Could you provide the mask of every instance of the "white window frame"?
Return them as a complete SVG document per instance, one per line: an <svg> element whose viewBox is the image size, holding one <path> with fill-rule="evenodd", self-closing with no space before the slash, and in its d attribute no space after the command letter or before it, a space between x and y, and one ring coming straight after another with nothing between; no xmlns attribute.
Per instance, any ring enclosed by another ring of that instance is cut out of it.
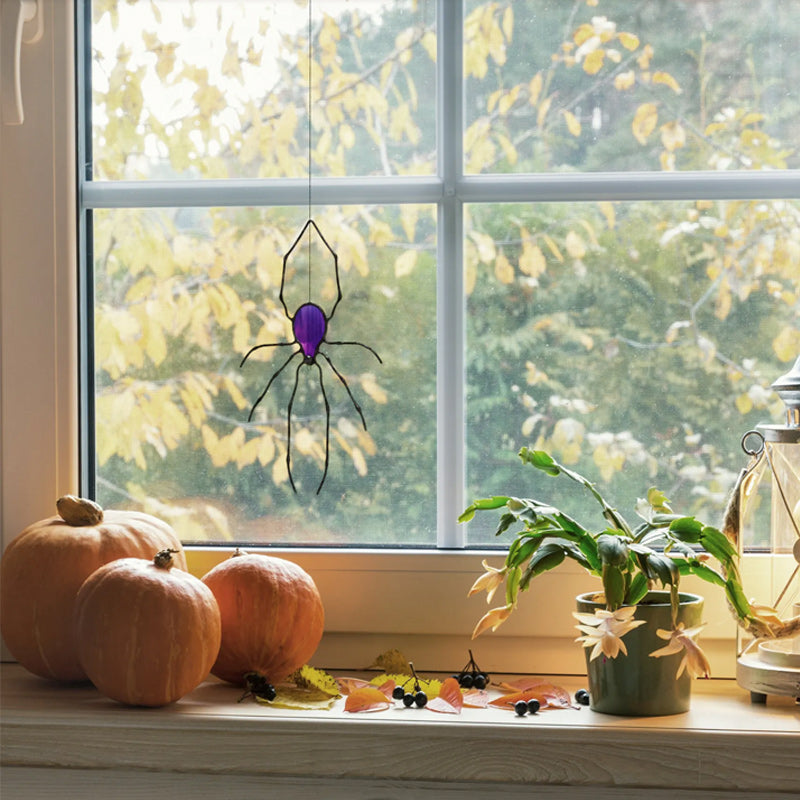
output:
<svg viewBox="0 0 800 800"><path fill-rule="evenodd" d="M464 449L462 228L464 203L517 200L524 202L658 199L800 198L799 171L722 173L645 173L508 176L463 175L461 149L453 132L461 113L461 2L442 2L437 13L439 98L438 142L453 141L435 177L387 180L319 180L314 183L314 203L342 202L343 189L349 202L437 202L439 207L438 312L440 328L449 334L438 338L438 512L439 550L287 550L284 555L305 566L321 586L328 620L317 663L333 668L362 667L385 647L401 647L424 669L457 669L465 659L469 631L486 606L464 596L487 553L464 550L464 535L456 520L464 507L463 480ZM79 491L79 375L77 234L78 200L75 127L74 24L72 3L44 1L39 10L45 15L43 39L23 49L21 66L25 124L0 128L0 457L2 538L5 545L29 522L53 514L55 497ZM577 567L542 576L523 599L519 611L498 631L472 644L484 670L581 673L583 654L573 641L572 597L592 587ZM144 183L85 184L81 200L84 207L171 206L187 203L207 206L261 204L261 188L245 181L215 181L212 185ZM709 630L704 639L716 676L733 675L735 627L721 599L687 580L685 587L706 595ZM307 183L276 180L270 183L271 202L279 205L307 203ZM201 574L226 552L196 547L190 555L193 570ZM768 562L752 557L745 566L769 574Z"/></svg>

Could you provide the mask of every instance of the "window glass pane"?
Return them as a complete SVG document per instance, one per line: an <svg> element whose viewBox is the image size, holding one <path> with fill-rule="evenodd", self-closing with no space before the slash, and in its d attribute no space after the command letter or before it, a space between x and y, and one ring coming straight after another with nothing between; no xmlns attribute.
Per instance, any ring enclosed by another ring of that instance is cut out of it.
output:
<svg viewBox="0 0 800 800"><path fill-rule="evenodd" d="M481 204L468 207L466 255L468 362L468 497L510 493L560 503L580 520L603 525L592 498L569 481L555 480L520 462L516 455L522 446L540 448L597 483L598 488L622 513L630 512L651 485L664 491L677 513L696 514L707 523L720 527L729 490L747 459L740 447L741 435L763 421L783 422L783 404L768 386L789 369L800 351L800 203L755 202L508 204ZM497 521L487 514L470 524L470 542L491 542ZM762 530L763 540L746 543L768 545L768 530Z"/></svg>
<svg viewBox="0 0 800 800"><path fill-rule="evenodd" d="M319 371L296 355L273 383L248 423L248 413L273 376L298 346L261 347L240 367L241 358L256 344L294 341L291 325L279 299L283 259L305 222L305 210L281 208L95 210L95 343L97 495L103 505L142 508L170 520L185 540L280 542L311 544L435 544L435 208L424 206L326 207L314 216L321 232L338 256L342 295L320 349L331 359L317 357L330 410L330 461L324 489L316 495L325 461L325 410ZM311 298L329 317L336 298L335 268L330 253L313 237L309 280L307 241L303 239L287 261L284 297L290 315ZM286 468L287 412L296 380L291 433L292 473L299 493L292 492ZM383 363L365 348L340 342L360 342L374 349ZM355 403L360 406L368 430L364 430ZM347 382L352 399L332 368Z"/></svg>
<svg viewBox="0 0 800 800"><path fill-rule="evenodd" d="M535 0L495 3L467 0L465 25L466 129L465 138L465 170L469 173L538 172L569 170L594 171L796 168L800 165L800 106L796 97L800 68L796 53L800 29L799 0L664 0L579 2Z"/></svg>
<svg viewBox="0 0 800 800"><path fill-rule="evenodd" d="M291 0L195 0L156 0L136 3L114 0L93 4L92 61L94 179L126 179L307 177L309 117L308 4ZM312 108L312 174L318 176L424 174L434 173L435 9L433 2L391 2L383 0L313 3L311 86Z"/></svg>

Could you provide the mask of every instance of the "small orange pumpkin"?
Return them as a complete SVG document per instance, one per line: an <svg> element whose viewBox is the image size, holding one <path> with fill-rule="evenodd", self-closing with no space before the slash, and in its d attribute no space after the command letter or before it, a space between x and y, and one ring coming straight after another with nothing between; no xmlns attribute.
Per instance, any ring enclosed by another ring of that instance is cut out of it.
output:
<svg viewBox="0 0 800 800"><path fill-rule="evenodd" d="M178 551L175 556L177 567L187 567L180 540L168 524L150 515L139 512L103 509L90 500L67 495L56 501L59 515L36 522L25 529L8 545L0 565L0 629L11 654L29 671L46 678L67 681L86 680L86 674L78 660L72 625L73 609L76 595L85 579L101 566L118 558L129 557L151 558L153 553L166 548Z"/></svg>
<svg viewBox="0 0 800 800"><path fill-rule="evenodd" d="M173 568L172 550L162 550L151 560L132 558L119 559L98 569L83 584L76 598L74 625L80 661L90 679L101 693L122 703L153 707L167 705L189 693L207 677L218 653L221 637L220 613L212 593L201 581L185 571Z"/></svg>
<svg viewBox="0 0 800 800"><path fill-rule="evenodd" d="M237 550L232 557L213 568L202 579L216 597L222 620L222 641L218 657L211 671L215 676L232 683L246 686L249 672L274 685L308 662L318 647L324 629L324 610L319 592L312 578L298 565L285 559L259 554L248 554Z"/></svg>

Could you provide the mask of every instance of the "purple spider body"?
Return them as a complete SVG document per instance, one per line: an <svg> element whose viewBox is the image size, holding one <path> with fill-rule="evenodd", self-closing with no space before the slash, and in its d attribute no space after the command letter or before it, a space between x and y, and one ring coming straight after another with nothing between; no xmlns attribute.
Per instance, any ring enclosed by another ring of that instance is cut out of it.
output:
<svg viewBox="0 0 800 800"><path fill-rule="evenodd" d="M320 307L312 303L306 303L298 309L292 321L294 335L303 352L305 363L312 363L317 354L324 338L327 328L327 321L324 313Z"/></svg>
<svg viewBox="0 0 800 800"><path fill-rule="evenodd" d="M290 342L267 343L256 345L247 352L240 363L240 368L254 351L267 347L293 346L297 347L272 376L264 389L251 408L248 421L252 420L255 409L264 398L275 379L298 356L302 357L295 371L294 385L288 405L287 414L286 464L292 489L297 492L291 469L291 418L293 405L298 386L300 369L305 365L316 367L319 374L320 387L326 415L325 461L322 477L317 490L318 495L327 475L329 459L330 409L323 381L323 371L317 357L321 356L344 387L366 430L367 426L361 409L342 374L334 365L330 357L321 348L322 344L331 345L353 345L369 350L381 364L381 358L373 348L358 341L329 341L325 337L337 307L343 296L339 280L338 257L325 239L313 219L309 219L290 249L284 256L279 298L287 318L291 320L294 340ZM284 295L287 261L309 227L313 227L332 256L334 262L337 296L328 315L318 304L308 302L300 306L292 318L287 307Z"/></svg>

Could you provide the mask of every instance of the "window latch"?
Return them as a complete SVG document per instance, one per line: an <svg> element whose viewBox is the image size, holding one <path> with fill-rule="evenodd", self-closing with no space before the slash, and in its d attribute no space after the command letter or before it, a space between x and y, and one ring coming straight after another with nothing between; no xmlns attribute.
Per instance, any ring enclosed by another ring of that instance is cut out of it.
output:
<svg viewBox="0 0 800 800"><path fill-rule="evenodd" d="M41 0L0 0L0 111L3 125L21 125L24 120L21 87L21 54L22 44L33 44L41 39L43 32L43 21L44 13Z"/></svg>

